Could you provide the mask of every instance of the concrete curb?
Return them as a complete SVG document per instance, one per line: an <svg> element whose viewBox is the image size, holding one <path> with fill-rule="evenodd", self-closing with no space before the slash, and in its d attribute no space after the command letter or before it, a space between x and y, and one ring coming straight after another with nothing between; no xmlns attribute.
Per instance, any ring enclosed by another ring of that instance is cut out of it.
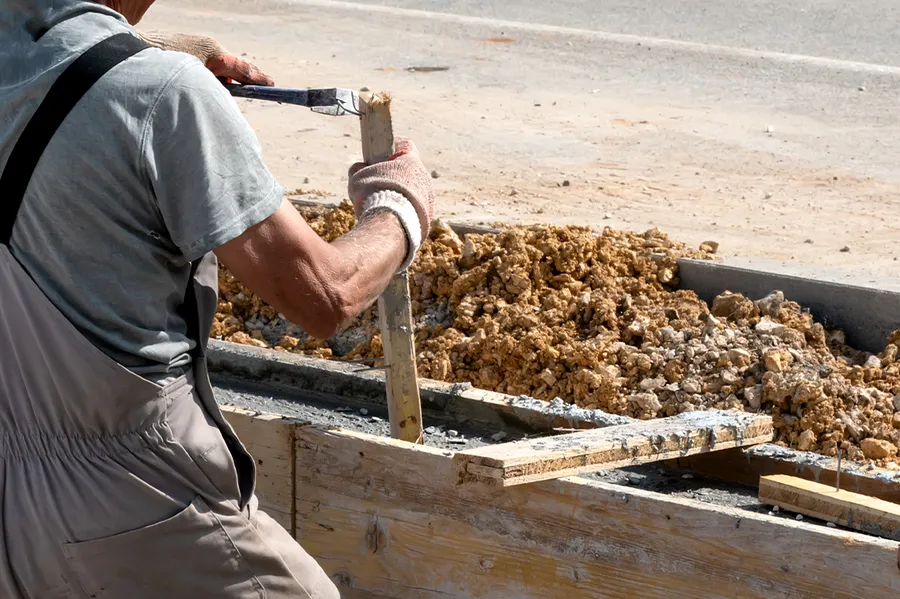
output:
<svg viewBox="0 0 900 599"><path fill-rule="evenodd" d="M242 345L211 339L208 353L210 370L213 375L232 377L299 390L383 405L385 401L385 379L383 371L355 372L366 367L268 349ZM595 410L588 411L559 401L550 403L527 397L516 397L475 388L469 384L454 384L419 378L419 385L423 409L437 411L446 416L473 420L489 426L521 429L529 433L547 431L556 428L592 428L629 423L631 419Z"/></svg>

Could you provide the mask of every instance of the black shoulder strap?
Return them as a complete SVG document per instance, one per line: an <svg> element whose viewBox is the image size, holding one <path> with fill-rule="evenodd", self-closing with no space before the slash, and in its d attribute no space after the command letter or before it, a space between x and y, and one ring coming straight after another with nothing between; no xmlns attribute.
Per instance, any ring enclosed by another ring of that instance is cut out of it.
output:
<svg viewBox="0 0 900 599"><path fill-rule="evenodd" d="M59 127L73 108L90 88L105 74L115 66L150 46L130 33L121 33L109 37L92 47L70 64L55 82L22 133L12 151L0 178L0 243L8 247L17 215L33 173L46 147Z"/></svg>

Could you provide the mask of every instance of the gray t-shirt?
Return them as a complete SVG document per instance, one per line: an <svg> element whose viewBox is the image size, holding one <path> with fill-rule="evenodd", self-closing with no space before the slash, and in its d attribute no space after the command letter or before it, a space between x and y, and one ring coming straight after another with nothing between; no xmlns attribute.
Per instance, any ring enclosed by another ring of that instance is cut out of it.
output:
<svg viewBox="0 0 900 599"><path fill-rule="evenodd" d="M111 70L84 97L57 131L34 174L13 231L11 250L50 300L88 340L128 369L157 381L179 373L190 360L191 341L186 337L186 324L177 312L189 279L190 262L237 236L275 212L285 193L264 164L257 138L229 94L200 61L185 54L148 49ZM0 159L2 169L18 137L59 73L76 57L106 36L134 30L116 13L100 5L79 0L31 0L28 16L18 0L0 0ZM26 30L28 21L52 27L36 42Z"/></svg>

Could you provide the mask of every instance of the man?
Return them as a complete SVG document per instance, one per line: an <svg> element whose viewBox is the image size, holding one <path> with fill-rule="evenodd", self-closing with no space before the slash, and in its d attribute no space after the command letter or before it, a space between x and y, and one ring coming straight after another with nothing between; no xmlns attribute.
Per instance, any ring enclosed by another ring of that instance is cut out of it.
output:
<svg viewBox="0 0 900 599"><path fill-rule="evenodd" d="M216 306L216 255L244 283L313 336L328 337L375 300L392 275L412 261L433 217L433 194L427 172L411 142L401 140L399 154L383 164L351 167L349 191L360 220L352 232L330 244L318 237L284 198L282 189L264 165L256 137L215 75L268 84L268 78L211 43L205 51L194 38L147 38L158 47L146 48L133 29L153 0L0 0L0 502L0 598L91 598L168 599L339 597L336 588L312 558L256 505L254 463L217 408L208 379L205 356L207 334ZM160 50L167 46L193 50L202 60L184 53Z"/></svg>

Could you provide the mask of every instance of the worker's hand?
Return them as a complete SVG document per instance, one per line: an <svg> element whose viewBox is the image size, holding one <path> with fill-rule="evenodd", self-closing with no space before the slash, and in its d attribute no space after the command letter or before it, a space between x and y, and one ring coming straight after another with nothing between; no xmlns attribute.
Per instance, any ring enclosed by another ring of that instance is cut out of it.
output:
<svg viewBox="0 0 900 599"><path fill-rule="evenodd" d="M350 169L348 191L358 218L363 211L367 201L373 193L387 190L399 192L412 204L418 216L423 240L427 238L434 215L435 198L430 175L422 161L415 145L409 139L397 137L395 141L396 153L386 161L367 166L361 163L354 164Z"/></svg>
<svg viewBox="0 0 900 599"><path fill-rule="evenodd" d="M242 84L270 86L274 85L274 81L252 64L228 53L214 38L207 36L176 33L148 32L150 33L138 33L139 37L152 46L163 50L183 52L194 56L200 60L215 76L229 79Z"/></svg>

